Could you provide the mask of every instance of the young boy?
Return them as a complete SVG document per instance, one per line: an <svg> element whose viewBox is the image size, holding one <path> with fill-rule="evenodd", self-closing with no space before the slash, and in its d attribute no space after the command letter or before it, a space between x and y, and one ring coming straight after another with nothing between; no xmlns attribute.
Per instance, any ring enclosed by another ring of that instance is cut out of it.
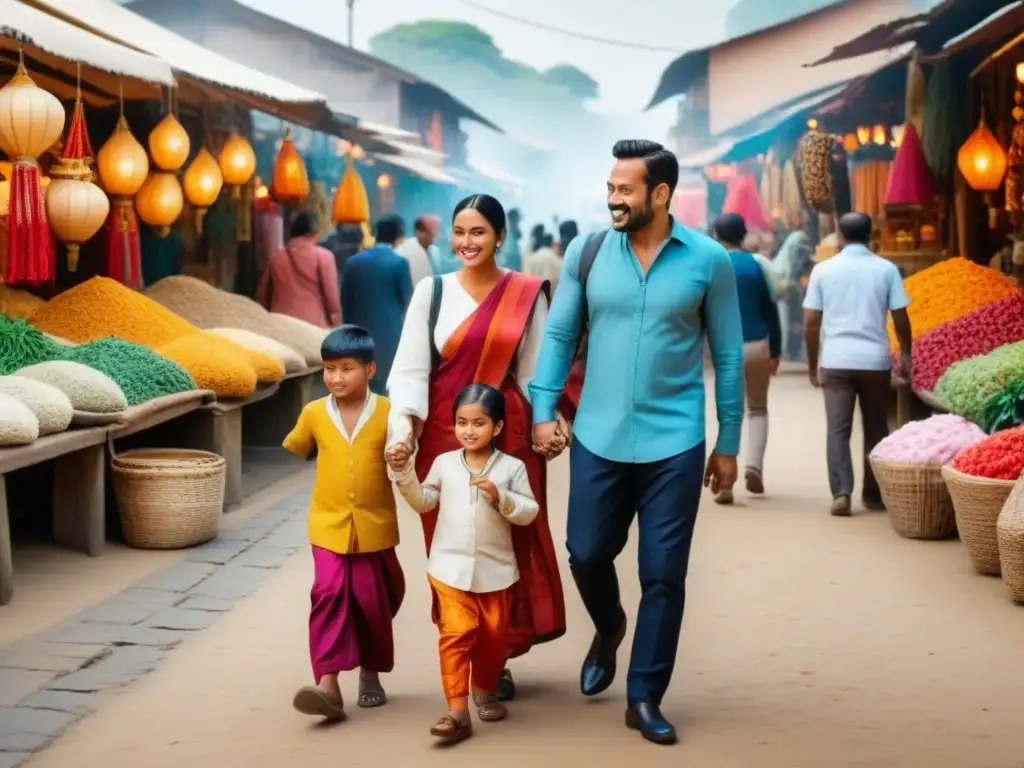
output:
<svg viewBox="0 0 1024 768"><path fill-rule="evenodd" d="M293 704L300 713L341 721L345 715L338 673L360 668L358 707L379 707L387 702L378 674L392 671L394 652L392 622L404 595L404 578L394 550L399 540L395 501L384 458L390 401L369 391L369 382L375 374L373 339L365 328L346 324L331 332L322 343L323 375L328 397L307 404L283 445L290 452L304 458L316 457L317 467L307 520L315 570L309 625L310 650L315 686L305 686L296 693Z"/></svg>

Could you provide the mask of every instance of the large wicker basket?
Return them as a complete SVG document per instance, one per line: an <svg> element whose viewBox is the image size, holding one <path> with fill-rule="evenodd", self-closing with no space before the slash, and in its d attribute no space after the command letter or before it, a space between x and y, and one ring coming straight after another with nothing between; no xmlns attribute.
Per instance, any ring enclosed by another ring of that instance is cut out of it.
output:
<svg viewBox="0 0 1024 768"><path fill-rule="evenodd" d="M997 535L1002 577L1014 601L1024 604L1024 475L1016 483L999 516L997 523Z"/></svg>
<svg viewBox="0 0 1024 768"><path fill-rule="evenodd" d="M941 465L895 462L871 457L870 462L894 530L904 538L936 540L950 538L956 535L957 529L953 503L942 475Z"/></svg>
<svg viewBox="0 0 1024 768"><path fill-rule="evenodd" d="M997 519L1014 486L1014 481L1000 480L972 476L960 472L949 466L943 466L942 473L953 502L959 534L978 573L989 575L1000 575L1000 563L996 529Z"/></svg>
<svg viewBox="0 0 1024 768"><path fill-rule="evenodd" d="M111 462L114 489L126 542L130 546L143 549L180 549L198 545L216 538L224 501L226 465L224 457L203 451L179 449L138 449L115 455Z"/></svg>

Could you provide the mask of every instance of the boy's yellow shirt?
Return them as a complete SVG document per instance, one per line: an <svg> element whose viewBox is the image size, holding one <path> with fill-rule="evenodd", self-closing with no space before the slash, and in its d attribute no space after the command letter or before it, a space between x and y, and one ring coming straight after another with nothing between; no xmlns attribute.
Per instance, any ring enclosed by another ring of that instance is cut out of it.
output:
<svg viewBox="0 0 1024 768"><path fill-rule="evenodd" d="M370 393L367 403L367 413L351 444L343 432L330 396L310 403L305 406L295 427L284 440L283 448L306 459L317 449L316 477L311 497L308 518L309 539L312 545L340 554L375 552L395 547L399 541L395 496L387 474L385 452L390 404L387 398Z"/></svg>

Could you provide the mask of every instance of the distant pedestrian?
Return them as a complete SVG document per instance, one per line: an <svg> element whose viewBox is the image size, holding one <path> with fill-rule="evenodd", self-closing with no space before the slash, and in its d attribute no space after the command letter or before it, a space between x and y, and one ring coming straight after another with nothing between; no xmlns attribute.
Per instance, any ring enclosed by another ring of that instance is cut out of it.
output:
<svg viewBox="0 0 1024 768"><path fill-rule="evenodd" d="M522 249L521 213L519 209L515 208L508 211L508 233L498 255L499 265L512 271L523 272L526 254Z"/></svg>
<svg viewBox="0 0 1024 768"><path fill-rule="evenodd" d="M555 250L552 234L545 234L541 239L540 248L530 254L524 266L524 272L547 281L550 285L552 295L557 287L562 267L562 259Z"/></svg>
<svg viewBox="0 0 1024 768"><path fill-rule="evenodd" d="M911 304L896 265L868 250L872 229L872 219L864 213L849 213L841 217L839 226L843 247L839 254L813 268L804 302L804 320L810 383L824 389L828 430L827 457L833 516L849 516L854 485L854 469L849 445L856 404L860 406L864 437L862 502L867 509L884 509L882 498L867 457L878 442L889 434L888 414L891 386L891 358L886 318L891 314L902 353L904 378L912 380L911 359L912 337L907 308Z"/></svg>
<svg viewBox="0 0 1024 768"><path fill-rule="evenodd" d="M406 259L409 264L413 288L421 281L435 275L435 266L429 252L440 232L440 220L434 216L421 216L414 224L414 230L413 237L405 240L402 244L395 249L396 253Z"/></svg>

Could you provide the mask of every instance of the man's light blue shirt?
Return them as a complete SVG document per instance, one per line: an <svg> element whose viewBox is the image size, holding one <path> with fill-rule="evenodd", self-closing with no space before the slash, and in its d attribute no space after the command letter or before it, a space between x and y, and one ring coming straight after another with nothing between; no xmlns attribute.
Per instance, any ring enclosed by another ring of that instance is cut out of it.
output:
<svg viewBox="0 0 1024 768"><path fill-rule="evenodd" d="M871 252L865 245L845 246L839 254L815 266L811 273L803 308L822 312L822 350L819 364L822 369L888 371L892 363L887 327L888 312L908 307L910 301L898 269L892 262Z"/></svg>
<svg viewBox="0 0 1024 768"><path fill-rule="evenodd" d="M674 221L672 230L645 276L624 232L609 231L591 269L586 288L589 338L585 382L574 426L575 437L590 451L607 460L625 463L650 463L681 454L705 440L705 398L703 372L704 324L715 368L715 391L719 430L716 451L733 457L739 452L744 404L743 339L736 279L728 253L713 240ZM529 386L536 424L552 421L570 369L582 324L583 292L577 275L586 237L578 237L567 248L557 291L552 303L535 376Z"/></svg>

